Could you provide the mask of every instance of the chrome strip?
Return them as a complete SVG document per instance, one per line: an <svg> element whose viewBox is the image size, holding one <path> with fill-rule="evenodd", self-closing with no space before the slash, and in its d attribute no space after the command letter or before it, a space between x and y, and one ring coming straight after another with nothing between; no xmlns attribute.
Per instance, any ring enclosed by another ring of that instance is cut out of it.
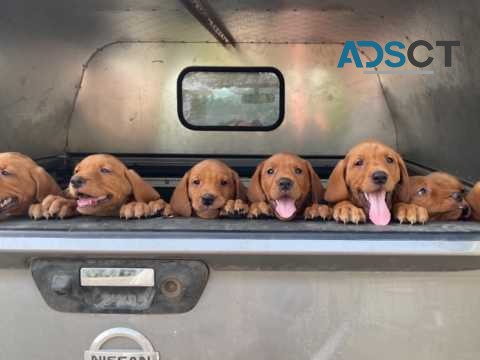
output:
<svg viewBox="0 0 480 360"><path fill-rule="evenodd" d="M480 239L477 235L478 240L357 240L291 239L287 240L265 239L219 238L204 237L190 238L155 238L155 234L148 238L130 237L126 238L122 237L105 238L86 234L85 237L75 237L71 238L59 237L28 237L23 238L15 237L4 237L0 239L0 254L26 253L38 255L47 254L78 254L139 255L183 255L188 256L195 255L303 255L307 256L318 255L371 255L434 256L480 256Z"/></svg>

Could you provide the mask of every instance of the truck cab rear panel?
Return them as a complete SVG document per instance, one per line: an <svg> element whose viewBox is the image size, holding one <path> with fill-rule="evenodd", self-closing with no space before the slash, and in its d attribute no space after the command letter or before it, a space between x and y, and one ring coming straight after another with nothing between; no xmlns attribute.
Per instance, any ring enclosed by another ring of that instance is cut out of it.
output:
<svg viewBox="0 0 480 360"><path fill-rule="evenodd" d="M0 151L22 151L37 160L65 187L76 163L89 153L115 153L168 199L180 178L195 162L209 157L221 158L239 173L246 185L257 163L276 151L289 151L307 158L325 183L337 161L357 142L376 137L402 154L412 176L438 170L456 175L468 188L480 178L478 139L480 134L478 20L480 9L478 0L440 1L396 0L326 1L206 1L174 0L96 1L5 1L0 16L0 124ZM21 217L0 222L0 358L48 360L79 359L198 359L396 359L478 359L480 250L480 224L472 222L443 222L420 225L346 225L328 222L227 219L206 221L195 218L151 219L128 222L113 218L82 217L63 221L31 221ZM191 94L206 84L240 78L238 101L216 114L203 111L209 95L222 99L224 91L207 93L201 102ZM414 53L419 60L434 59L423 69L407 61L399 73L387 66L386 44L394 40L404 45L403 54L418 40L426 40L433 48L421 47ZM359 61L338 66L348 40L355 41ZM365 67L379 56L378 49L358 45L361 40L377 42L385 55L377 68ZM437 45L439 41L461 42L453 48L448 66L445 48ZM245 109L246 119L234 117L240 103ZM252 94L241 92L250 84L261 84ZM208 77L214 71L225 73L225 78Z"/></svg>

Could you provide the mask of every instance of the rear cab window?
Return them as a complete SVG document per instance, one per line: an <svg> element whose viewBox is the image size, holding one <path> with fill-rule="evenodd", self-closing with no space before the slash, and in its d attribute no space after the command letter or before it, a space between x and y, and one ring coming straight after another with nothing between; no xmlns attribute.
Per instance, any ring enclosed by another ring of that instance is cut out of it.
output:
<svg viewBox="0 0 480 360"><path fill-rule="evenodd" d="M268 131L277 128L283 120L285 91L284 80L280 71L272 67L190 67L183 70L178 79L177 87L179 119L185 127L194 130L262 131Z"/></svg>

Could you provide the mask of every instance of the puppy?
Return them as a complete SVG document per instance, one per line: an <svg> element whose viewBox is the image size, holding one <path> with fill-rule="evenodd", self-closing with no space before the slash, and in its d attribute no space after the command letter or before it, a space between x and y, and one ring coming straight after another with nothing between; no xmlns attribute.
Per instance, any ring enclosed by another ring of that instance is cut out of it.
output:
<svg viewBox="0 0 480 360"><path fill-rule="evenodd" d="M156 215L171 216L171 211L169 205L161 199L156 190L142 179L135 171L128 169L119 159L110 155L98 154L86 157L76 166L67 191L67 197L49 196L42 203L41 215L34 216L34 219L54 217L65 218L77 215L110 216L119 216L126 219L148 217Z"/></svg>
<svg viewBox="0 0 480 360"><path fill-rule="evenodd" d="M0 154L0 220L13 216L18 216L27 215L31 206L36 203L43 201L46 196L50 194L61 195L61 190L55 181L43 168L39 166L30 158L23 154L10 152Z"/></svg>
<svg viewBox="0 0 480 360"><path fill-rule="evenodd" d="M477 182L473 189L470 191L466 198L467 203L470 205L471 209L471 219L476 221L480 221L480 182Z"/></svg>
<svg viewBox="0 0 480 360"><path fill-rule="evenodd" d="M412 203L423 207L427 209L430 220L439 221L446 221L464 219L469 218L471 213L470 207L464 198L465 192L463 184L456 178L448 174L440 172L435 172L425 176L418 176L410 177L410 195Z"/></svg>
<svg viewBox="0 0 480 360"><path fill-rule="evenodd" d="M270 217L274 216L283 221L291 220L301 213L307 219L314 219L318 218L327 219L331 217L331 209L327 206L318 204L323 198L324 190L320 179L309 162L295 155L287 153L277 153L259 164L251 180L247 195L251 203L248 218Z"/></svg>
<svg viewBox="0 0 480 360"><path fill-rule="evenodd" d="M391 219L391 209L393 208L394 217L400 222L419 223L425 223L428 219L428 214L425 208L409 203L409 179L405 163L397 152L382 143L374 141L362 142L350 150L344 159L337 164L330 176L325 196L326 201L334 204L333 217L336 221L346 223L356 223L366 222L368 216L371 222L377 225L387 225Z"/></svg>
<svg viewBox="0 0 480 360"><path fill-rule="evenodd" d="M204 219L211 219L219 217L240 216L246 215L248 211L248 205L245 203L246 199L246 192L245 188L241 182L238 174L221 161L211 159L207 159L198 163L185 174L173 192L170 203L174 214L185 217L189 217L195 215Z"/></svg>

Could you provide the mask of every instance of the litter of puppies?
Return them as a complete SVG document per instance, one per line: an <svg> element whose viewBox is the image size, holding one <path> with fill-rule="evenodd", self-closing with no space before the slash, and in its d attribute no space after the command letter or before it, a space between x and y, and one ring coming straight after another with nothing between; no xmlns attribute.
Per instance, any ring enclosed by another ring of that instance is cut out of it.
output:
<svg viewBox="0 0 480 360"><path fill-rule="evenodd" d="M391 148L377 141L366 141L355 146L337 164L330 175L326 190L322 185L321 181L310 162L291 153L277 153L258 164L253 174L248 189L243 185L237 172L219 160L209 159L200 162L187 171L175 189L169 203L162 199L157 191L133 170L129 169L116 157L102 154L90 155L77 164L68 186L63 192L53 178L30 158L18 153L0 153L0 220L15 216L29 216L33 219L63 219L78 216L114 216L126 219L139 219L157 216L168 217L188 217L195 216L203 219L224 218L276 218L283 221L298 219L327 221L332 219L338 222L358 224L369 221L376 225L386 225L392 222L415 224L431 221L480 220L480 182L467 194L464 185L453 176L445 173L435 172L425 176L409 176L405 163L401 156Z"/></svg>

